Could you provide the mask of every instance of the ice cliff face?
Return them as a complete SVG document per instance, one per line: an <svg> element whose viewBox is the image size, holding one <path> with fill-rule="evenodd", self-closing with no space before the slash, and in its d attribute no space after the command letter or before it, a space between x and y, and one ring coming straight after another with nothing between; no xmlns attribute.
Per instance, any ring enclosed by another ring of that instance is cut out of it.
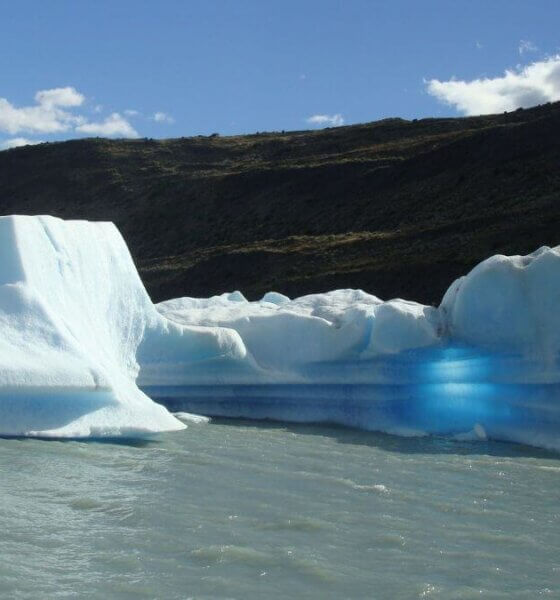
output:
<svg viewBox="0 0 560 600"><path fill-rule="evenodd" d="M226 356L233 361L244 354L243 345L236 332L183 327L165 320L153 306L139 278L125 243L113 224L64 221L50 217L0 217L0 435L68 436L73 437L131 435L180 429L184 426L160 406L152 402L135 384L141 356L147 368L161 361L168 366L173 356L173 368L187 370L192 364Z"/></svg>
<svg viewBox="0 0 560 600"><path fill-rule="evenodd" d="M134 436L183 428L181 423L148 396L155 397L172 409L205 414L304 421L327 421L397 433L450 433L481 432L492 437L560 448L560 373L558 357L560 346L560 250L544 248L526 257L492 257L452 284L438 309L402 300L384 301L358 290L340 290L293 299L271 291L260 302L249 302L238 292L207 299L181 298L153 306L143 286L124 242L113 224L64 221L50 217L0 217L0 435L53 436Z"/></svg>

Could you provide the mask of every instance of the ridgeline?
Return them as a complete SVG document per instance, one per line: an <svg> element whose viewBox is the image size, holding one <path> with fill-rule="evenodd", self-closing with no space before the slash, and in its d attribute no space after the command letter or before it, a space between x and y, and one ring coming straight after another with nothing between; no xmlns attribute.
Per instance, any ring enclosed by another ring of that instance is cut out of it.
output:
<svg viewBox="0 0 560 600"><path fill-rule="evenodd" d="M49 214L66 218L114 221L123 233L153 301L182 296L207 296L237 289L253 300L271 289L293 296L345 287L360 288L384 298L400 297L435 304L453 279L471 269L477 262L495 253L515 254L531 252L542 245L560 245L560 102L514 112L480 117L413 120L391 119L365 124L311 131L262 133L247 136L124 140L86 139L29 146L0 152L0 214Z"/></svg>

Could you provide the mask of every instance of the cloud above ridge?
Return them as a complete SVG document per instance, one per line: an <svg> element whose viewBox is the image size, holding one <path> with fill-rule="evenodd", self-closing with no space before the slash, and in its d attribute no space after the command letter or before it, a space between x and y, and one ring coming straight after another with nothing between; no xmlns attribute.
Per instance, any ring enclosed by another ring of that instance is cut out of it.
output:
<svg viewBox="0 0 560 600"><path fill-rule="evenodd" d="M35 104L30 106L16 107L5 98L0 98L0 131L14 135L20 133L57 133L67 131L83 122L83 117L71 113L68 108L80 106L84 100L84 96L80 94L72 87L66 87L40 91L35 94Z"/></svg>
<svg viewBox="0 0 560 600"><path fill-rule="evenodd" d="M344 124L345 120L341 114L337 113L332 115L324 114L316 114L309 117L306 120L307 123L314 126L340 126Z"/></svg>
<svg viewBox="0 0 560 600"><path fill-rule="evenodd" d="M75 128L75 132L106 137L124 137L133 138L138 137L138 133L127 120L118 113L114 112L101 122L90 122L81 124Z"/></svg>
<svg viewBox="0 0 560 600"><path fill-rule="evenodd" d="M86 97L73 87L69 86L37 91L34 97L35 105L17 107L5 98L0 98L0 133L6 133L10 135L32 134L57 134L69 132L81 134L100 135L111 137L138 137L138 134L128 121L118 113L114 112L101 122L92 122L85 116L74 111L84 104ZM3 148L14 140L26 140L26 144L35 142L23 137L17 137L0 143ZM94 112L100 112L103 108L99 106L94 108Z"/></svg>
<svg viewBox="0 0 560 600"><path fill-rule="evenodd" d="M2 150L30 145L34 145L37 144L42 143L42 140L32 140L22 137L17 137L9 139L0 142L0 150Z"/></svg>
<svg viewBox="0 0 560 600"><path fill-rule="evenodd" d="M529 65L505 71L504 75L500 77L475 79L470 81L453 79L445 81L433 79L426 82L428 92L442 102L452 106L459 112L466 115L474 115L494 113L514 110L521 107L525 108L548 102L560 101L560 54L541 61L534 62Z"/></svg>
<svg viewBox="0 0 560 600"><path fill-rule="evenodd" d="M35 96L36 103L48 108L56 106L69 107L81 106L86 98L73 87L65 87L63 88L56 88L37 92Z"/></svg>
<svg viewBox="0 0 560 600"><path fill-rule="evenodd" d="M164 112L160 111L156 112L155 112L153 116L153 120L159 123L166 123L170 124L174 123L174 118L168 114Z"/></svg>

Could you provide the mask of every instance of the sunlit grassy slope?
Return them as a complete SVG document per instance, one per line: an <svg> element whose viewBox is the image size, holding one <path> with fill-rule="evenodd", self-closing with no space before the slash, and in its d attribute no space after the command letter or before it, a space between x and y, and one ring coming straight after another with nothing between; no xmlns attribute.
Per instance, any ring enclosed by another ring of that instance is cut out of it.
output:
<svg viewBox="0 0 560 600"><path fill-rule="evenodd" d="M560 244L560 102L501 115L410 121L395 119L318 131L276 132L234 137L197 137L162 140L126 140L86 139L27 147L0 152L0 213L50 214L63 217L115 221L126 239L154 301L185 295L204 296L238 288L253 299L271 288L291 296L343 287L359 287L385 298L397 296L435 303L451 281L491 253L526 253L544 244Z"/></svg>

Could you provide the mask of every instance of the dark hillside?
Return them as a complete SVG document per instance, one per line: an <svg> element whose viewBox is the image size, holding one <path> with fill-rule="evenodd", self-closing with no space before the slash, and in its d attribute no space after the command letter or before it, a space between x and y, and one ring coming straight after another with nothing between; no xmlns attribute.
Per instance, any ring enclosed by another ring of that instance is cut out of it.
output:
<svg viewBox="0 0 560 600"><path fill-rule="evenodd" d="M407 120L395 119L318 131L271 133L231 137L202 137L161 140L126 140L86 139L0 151L0 213L52 214L63 217L114 221L122 231L154 301L182 295L205 296L237 288L253 299L271 288L291 296L341 287L359 287L385 298L398 296L435 303L452 280L492 253L526 253L542 245L560 245L560 102L506 114L471 118Z"/></svg>

